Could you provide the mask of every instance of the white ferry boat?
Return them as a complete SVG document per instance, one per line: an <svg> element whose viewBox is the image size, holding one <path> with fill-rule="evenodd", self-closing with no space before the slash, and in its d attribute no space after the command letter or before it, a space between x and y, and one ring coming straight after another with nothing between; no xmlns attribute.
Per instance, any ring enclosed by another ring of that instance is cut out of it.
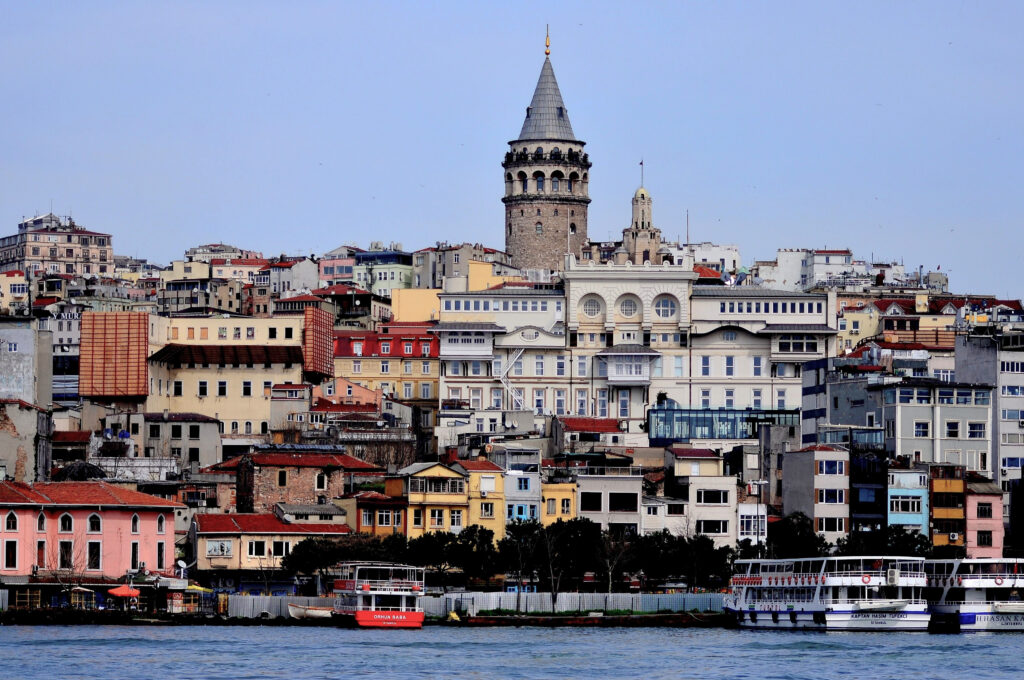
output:
<svg viewBox="0 0 1024 680"><path fill-rule="evenodd" d="M334 581L335 600L334 613L341 623L365 627L421 628L424 620L424 613L420 604L424 583L424 568L415 566L375 562L347 562L340 566L339 578Z"/></svg>
<svg viewBox="0 0 1024 680"><path fill-rule="evenodd" d="M927 560L924 565L928 586L926 593L935 623L940 627L963 631L1010 630L1024 632L1024 560L1000 558L978 558L951 560Z"/></svg>
<svg viewBox="0 0 1024 680"><path fill-rule="evenodd" d="M735 613L739 625L744 628L838 630L882 630L927 631L930 616L923 593L926 583L923 558L879 556L842 557L760 560L737 560L730 593L725 599L725 610Z"/></svg>

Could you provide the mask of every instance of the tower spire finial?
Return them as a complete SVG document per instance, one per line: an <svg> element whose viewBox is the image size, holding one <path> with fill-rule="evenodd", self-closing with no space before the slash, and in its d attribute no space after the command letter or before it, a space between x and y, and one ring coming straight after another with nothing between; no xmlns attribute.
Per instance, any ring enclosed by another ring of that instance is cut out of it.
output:
<svg viewBox="0 0 1024 680"><path fill-rule="evenodd" d="M549 25L546 25L546 30L545 51L545 55L548 56L550 55L550 42Z"/></svg>

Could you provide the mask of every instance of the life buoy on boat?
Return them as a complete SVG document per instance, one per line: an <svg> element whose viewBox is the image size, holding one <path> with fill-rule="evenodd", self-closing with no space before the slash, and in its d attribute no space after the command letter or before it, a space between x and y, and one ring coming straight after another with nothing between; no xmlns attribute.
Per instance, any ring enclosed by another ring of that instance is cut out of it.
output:
<svg viewBox="0 0 1024 680"><path fill-rule="evenodd" d="M994 580L996 585L1002 585L1004 581L1005 580L1001 577L997 576Z"/></svg>
<svg viewBox="0 0 1024 680"><path fill-rule="evenodd" d="M871 581L871 576L868 574L864 574L861 579L863 584L869 584Z"/></svg>
<svg viewBox="0 0 1024 680"><path fill-rule="evenodd" d="M957 579L957 583L958 585L962 585L962 577L958 577Z"/></svg>

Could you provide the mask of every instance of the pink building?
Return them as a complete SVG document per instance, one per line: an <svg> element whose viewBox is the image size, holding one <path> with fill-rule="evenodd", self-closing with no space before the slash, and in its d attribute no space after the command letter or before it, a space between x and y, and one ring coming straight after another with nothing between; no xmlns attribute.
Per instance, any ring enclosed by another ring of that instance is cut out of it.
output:
<svg viewBox="0 0 1024 680"><path fill-rule="evenodd" d="M967 483L966 506L966 549L968 558L1003 558L1003 545L1004 533L1002 491L1000 486L987 480L969 481Z"/></svg>
<svg viewBox="0 0 1024 680"><path fill-rule="evenodd" d="M36 604L53 591L114 583L129 576L140 581L155 578L157 574L173 575L175 564L174 512L185 505L99 481L37 483L0 482L0 581L5 587L28 588L34 593L31 604Z"/></svg>

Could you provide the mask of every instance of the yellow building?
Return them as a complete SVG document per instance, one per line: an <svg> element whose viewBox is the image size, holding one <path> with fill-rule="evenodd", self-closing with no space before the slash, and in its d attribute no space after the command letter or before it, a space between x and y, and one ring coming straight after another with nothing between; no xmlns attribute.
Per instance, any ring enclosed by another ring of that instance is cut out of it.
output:
<svg viewBox="0 0 1024 680"><path fill-rule="evenodd" d="M267 318L214 316L206 317L174 317L158 316L154 314L149 318L149 341L151 354L168 343L181 343L210 345L302 346L304 315L292 315Z"/></svg>
<svg viewBox="0 0 1024 680"><path fill-rule="evenodd" d="M0 307L6 314L12 314L29 308L29 297L28 284L24 272L16 270L0 273Z"/></svg>
<svg viewBox="0 0 1024 680"><path fill-rule="evenodd" d="M480 526L493 531L495 544L505 536L505 520L503 512L505 505L504 480L504 472L503 468L488 460L461 460L454 464L453 468L468 475L468 499L469 507L468 524Z"/></svg>
<svg viewBox="0 0 1024 680"><path fill-rule="evenodd" d="M449 531L457 533L468 524L469 499L467 489L468 474L459 471L437 462L413 463L385 480L385 494L394 497L405 497L407 504L407 538L412 539L433 531Z"/></svg>
<svg viewBox="0 0 1024 680"><path fill-rule="evenodd" d="M407 324L392 322L382 325L379 332L365 331L340 331L334 333L334 375L347 379L369 390L377 390L401 400L413 402L424 408L436 408L438 393L439 365L437 336L429 331L431 324Z"/></svg>
<svg viewBox="0 0 1024 680"><path fill-rule="evenodd" d="M554 471L548 471L542 479L541 486L542 499L540 520L544 527L555 523L560 520L568 521L577 517L577 496L578 486L574 478L567 474L558 474Z"/></svg>
<svg viewBox="0 0 1024 680"><path fill-rule="evenodd" d="M392 320L400 322L419 322L436 321L439 316L439 298L440 290L434 289L408 288L410 289L393 289L391 298Z"/></svg>
<svg viewBox="0 0 1024 680"><path fill-rule="evenodd" d="M149 393L146 403L146 412L192 412L214 417L221 421L224 435L245 438L269 433L271 390L275 384L301 384L303 380L303 354L300 346L254 345L248 348L234 345L184 344L167 344L149 357ZM238 444L257 443L247 439Z"/></svg>

